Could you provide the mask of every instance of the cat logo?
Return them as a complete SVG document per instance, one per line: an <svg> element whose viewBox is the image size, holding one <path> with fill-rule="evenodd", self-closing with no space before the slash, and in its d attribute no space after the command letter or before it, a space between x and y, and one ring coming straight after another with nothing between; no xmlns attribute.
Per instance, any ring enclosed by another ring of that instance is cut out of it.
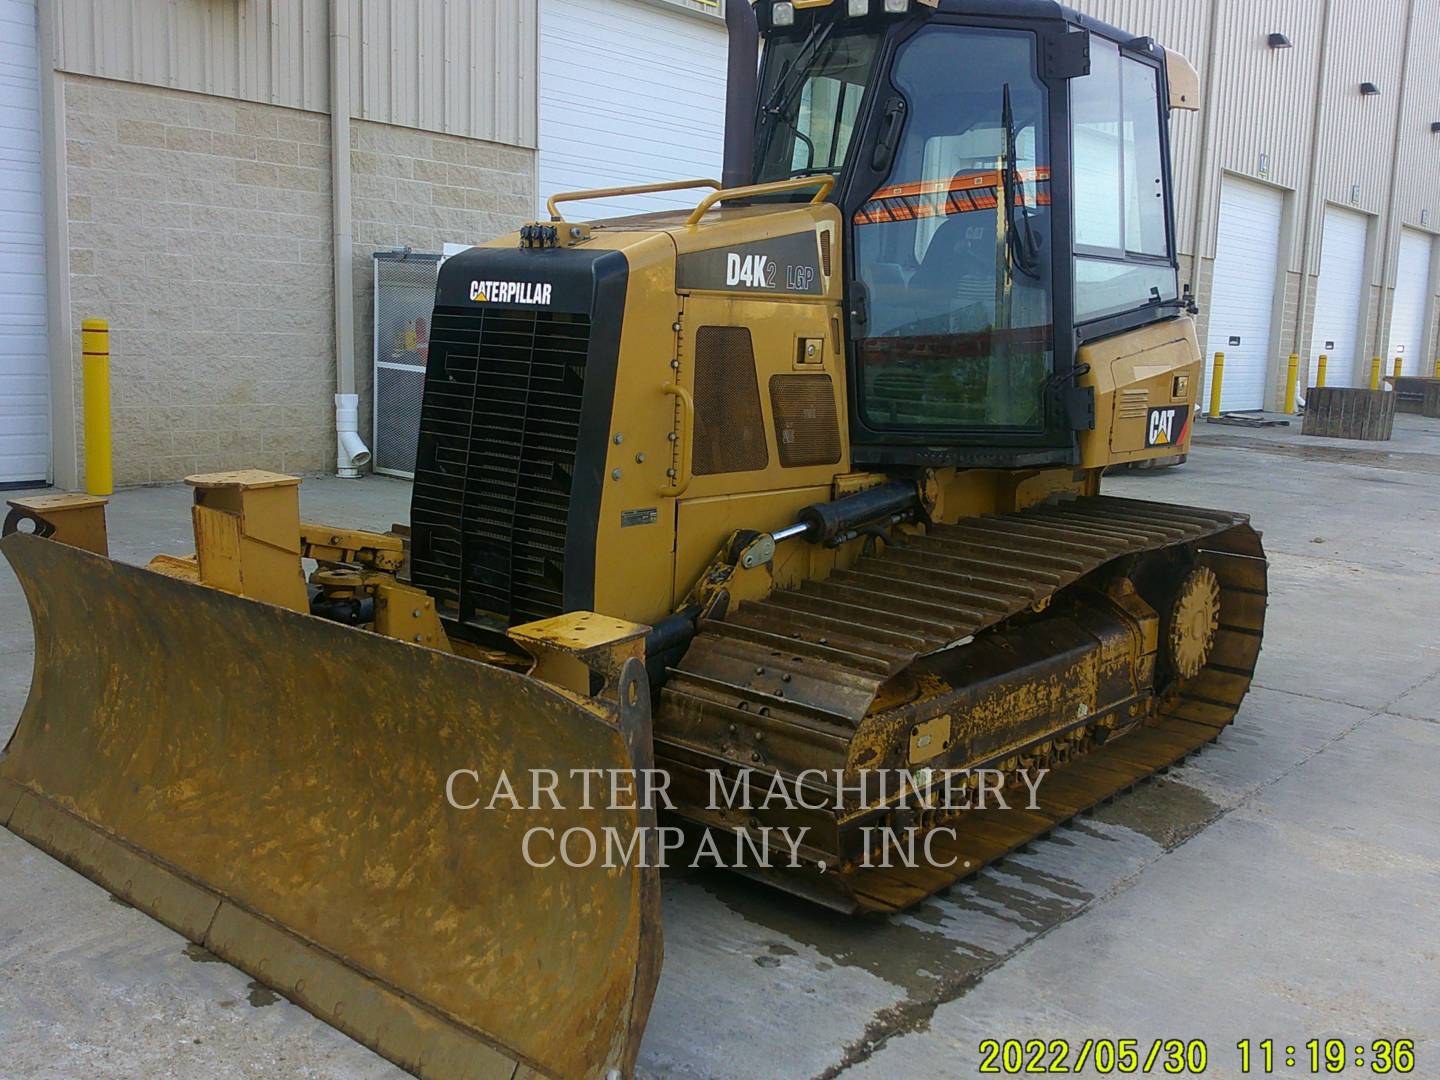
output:
<svg viewBox="0 0 1440 1080"><path fill-rule="evenodd" d="M1188 433L1188 408L1181 406L1153 408L1148 411L1145 443L1146 448L1172 446L1183 442ZM1186 423L1181 426L1181 414L1183 408L1187 414Z"/></svg>

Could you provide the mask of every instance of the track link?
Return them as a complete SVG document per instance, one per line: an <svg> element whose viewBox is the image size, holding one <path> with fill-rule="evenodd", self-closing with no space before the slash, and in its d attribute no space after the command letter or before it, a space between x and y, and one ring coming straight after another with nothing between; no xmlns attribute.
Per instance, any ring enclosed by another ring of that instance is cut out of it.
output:
<svg viewBox="0 0 1440 1080"><path fill-rule="evenodd" d="M1220 627L1205 668L1160 700L1143 724L1056 769L1040 786L1038 810L970 811L948 823L958 834L947 852L957 858L954 872L862 869L777 873L766 880L842 909L901 910L1213 742L1233 718L1251 682L1263 631L1267 586L1263 548L1244 515L1099 495L935 527L829 576L734 609L723 621L707 621L661 692L654 722L658 760L681 770L750 768L794 773L786 764L802 757L809 768L845 768L850 739L863 719L885 709L881 688L921 658L996 627L1122 558L1188 545L1221 582Z"/></svg>

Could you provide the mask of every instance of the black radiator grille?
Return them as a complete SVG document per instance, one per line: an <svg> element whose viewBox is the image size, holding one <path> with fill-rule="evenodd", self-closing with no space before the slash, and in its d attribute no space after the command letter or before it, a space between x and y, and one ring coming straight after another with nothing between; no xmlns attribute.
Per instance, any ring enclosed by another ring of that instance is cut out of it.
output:
<svg viewBox="0 0 1440 1080"><path fill-rule="evenodd" d="M433 319L412 506L416 542L412 557L413 582L438 598L457 604L462 618L486 611L514 625L563 612L565 544L590 332L588 315L483 308L461 311L437 309Z"/></svg>

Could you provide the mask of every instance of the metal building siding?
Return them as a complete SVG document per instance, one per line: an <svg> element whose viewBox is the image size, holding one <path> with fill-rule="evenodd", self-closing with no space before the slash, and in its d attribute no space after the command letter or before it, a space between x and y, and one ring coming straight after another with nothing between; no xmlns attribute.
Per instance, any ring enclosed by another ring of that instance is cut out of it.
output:
<svg viewBox="0 0 1440 1080"><path fill-rule="evenodd" d="M58 0L58 67L76 73L318 111L328 109L328 0L83 0Z"/></svg>
<svg viewBox="0 0 1440 1080"><path fill-rule="evenodd" d="M536 146L536 100L537 19L536 0L367 0L357 5L352 43L352 88L357 116L369 120L528 147Z"/></svg>
<svg viewBox="0 0 1440 1080"><path fill-rule="evenodd" d="M1209 80L1208 63L1211 0L1187 0L1178 4L1173 0L1078 0L1070 5L1079 11L1139 36L1149 36L1167 48L1182 54L1198 69L1202 83L1202 103ZM1204 122L1203 113L1176 112L1172 114L1171 129L1176 193L1176 213L1178 248L1182 254L1192 254L1200 171L1201 140Z"/></svg>
<svg viewBox="0 0 1440 1080"><path fill-rule="evenodd" d="M1216 38L1208 63L1215 69L1206 103L1212 111L1214 154L1212 178L1206 196L1210 202L1207 218L1213 224L1217 215L1221 170L1256 178L1293 191L1304 191L1308 182L1324 5L1317 0L1270 0L1260 5L1251 0L1216 0ZM1285 267L1298 268L1303 230L1296 227L1285 241ZM1271 32L1282 32L1292 41L1292 49L1271 49L1266 41ZM1214 254L1214 227L1204 241L1202 255ZM1256 110L1256 103L1276 106Z"/></svg>
<svg viewBox="0 0 1440 1080"><path fill-rule="evenodd" d="M1332 0L1332 25L1327 44L1327 75L1323 92L1323 116L1315 174L1319 199L1379 214L1386 213L1407 28L1409 0L1391 0L1379 6L1372 0ZM1382 92L1377 96L1363 96L1360 91L1361 82L1375 82ZM1353 199L1353 189L1359 185L1359 201Z"/></svg>
<svg viewBox="0 0 1440 1080"><path fill-rule="evenodd" d="M1420 227L1422 212L1428 211L1427 229L1440 229L1440 136L1431 131L1431 124L1440 120L1440 38L1434 31L1440 24L1440 0L1415 0L1403 113L1399 129L1399 151L1395 201L1395 216L1399 224Z"/></svg>
<svg viewBox="0 0 1440 1080"><path fill-rule="evenodd" d="M75 73L321 112L329 112L329 0L56 0L59 24L57 67ZM363 119L527 147L536 146L536 0L350 0L352 15L351 59L353 115Z"/></svg>

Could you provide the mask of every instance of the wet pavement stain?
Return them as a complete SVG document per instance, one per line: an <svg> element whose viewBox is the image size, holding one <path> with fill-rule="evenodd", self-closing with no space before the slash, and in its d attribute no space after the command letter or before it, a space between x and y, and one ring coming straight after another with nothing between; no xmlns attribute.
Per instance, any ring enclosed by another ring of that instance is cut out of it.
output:
<svg viewBox="0 0 1440 1080"><path fill-rule="evenodd" d="M253 1007L260 1008L272 1005L281 1000L280 996L257 981L252 981L247 984L249 989L248 1002Z"/></svg>
<svg viewBox="0 0 1440 1080"><path fill-rule="evenodd" d="M1363 449L1354 449L1324 445L1308 446L1275 442L1265 439L1236 435L1206 434L1206 444L1254 450L1278 456L1302 460L1360 465L1407 472L1428 471L1440 469L1440 455L1424 453L1408 453Z"/></svg>
<svg viewBox="0 0 1440 1080"><path fill-rule="evenodd" d="M987 869L969 883L964 891L951 896L948 901L954 907L987 915L1012 924L1031 935L1039 934L1063 921L1091 898L1077 887L1080 897L1048 896L1029 888L1018 887L1004 880L1016 867L1008 862L1004 867Z"/></svg>
<svg viewBox="0 0 1440 1080"><path fill-rule="evenodd" d="M222 959L198 944L192 943L186 945L183 951L185 956L196 963L225 963Z"/></svg>
<svg viewBox="0 0 1440 1080"><path fill-rule="evenodd" d="M1219 805L1198 789L1168 778L1159 777L1138 788L1124 799L1098 809L1095 816L1098 821L1125 827L1142 834L1169 850L1202 830L1221 811Z"/></svg>
<svg viewBox="0 0 1440 1080"><path fill-rule="evenodd" d="M845 915L725 871L685 868L676 875L706 891L745 920L812 949L834 965L859 968L896 986L912 998L934 994L946 980L962 976L990 963L957 950L952 931L942 931L943 913L927 918L928 901L898 918L869 915ZM768 954L755 959L760 966L775 967L780 957L771 945ZM918 971L910 958L924 956L933 971Z"/></svg>
<svg viewBox="0 0 1440 1080"><path fill-rule="evenodd" d="M1004 873L1017 878L1036 889L1045 890L1059 897L1083 904L1093 899L1094 894L1069 879L1043 871L1014 860L1008 860L1003 869ZM1047 842L1058 842L1058 838L1052 835ZM1064 846L1074 846L1072 841L1066 841Z"/></svg>
<svg viewBox="0 0 1440 1080"><path fill-rule="evenodd" d="M1077 818L1071 820L1068 824L1068 828L1072 829L1077 833L1086 837L1110 843L1119 843L1118 838L1110 835ZM1087 818L1096 816L1100 807L1084 813Z"/></svg>

